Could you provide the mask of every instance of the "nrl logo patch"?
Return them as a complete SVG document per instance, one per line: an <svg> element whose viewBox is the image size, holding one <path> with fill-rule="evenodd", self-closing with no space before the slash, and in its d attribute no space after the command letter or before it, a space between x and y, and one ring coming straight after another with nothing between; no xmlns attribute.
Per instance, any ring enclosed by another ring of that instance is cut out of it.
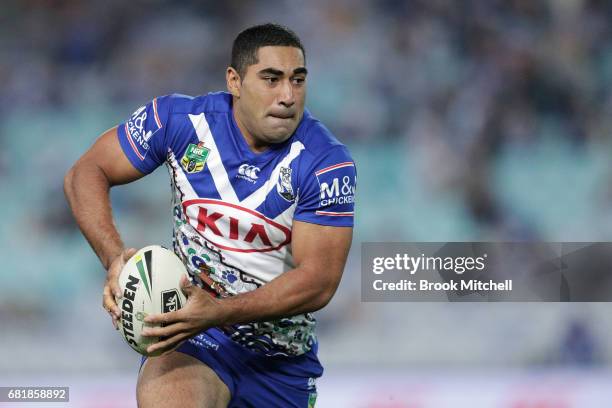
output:
<svg viewBox="0 0 612 408"><path fill-rule="evenodd" d="M292 170L291 168L281 167L280 170L279 178L276 185L277 192L287 201L295 201L295 196L292 187L291 180Z"/></svg>
<svg viewBox="0 0 612 408"><path fill-rule="evenodd" d="M317 395L316 391L311 393L309 393L308 404L308 408L314 408L316 403Z"/></svg>
<svg viewBox="0 0 612 408"><path fill-rule="evenodd" d="M181 164L187 173L194 173L202 171L210 151L210 149L205 147L203 142L201 142L196 145L194 144L189 144L181 160Z"/></svg>

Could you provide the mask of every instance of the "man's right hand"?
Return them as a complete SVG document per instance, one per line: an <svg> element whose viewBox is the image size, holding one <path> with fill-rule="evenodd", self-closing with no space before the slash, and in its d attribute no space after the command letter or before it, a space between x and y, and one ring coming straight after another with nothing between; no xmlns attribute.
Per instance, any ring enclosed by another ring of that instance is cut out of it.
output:
<svg viewBox="0 0 612 408"><path fill-rule="evenodd" d="M125 249L125 250L112 261L108 269L105 283L103 291L103 307L111 316L114 327L118 330L118 324L121 313L119 308L115 300L121 298L122 296L118 281L119 276L125 264L134 254L137 250L133 248Z"/></svg>

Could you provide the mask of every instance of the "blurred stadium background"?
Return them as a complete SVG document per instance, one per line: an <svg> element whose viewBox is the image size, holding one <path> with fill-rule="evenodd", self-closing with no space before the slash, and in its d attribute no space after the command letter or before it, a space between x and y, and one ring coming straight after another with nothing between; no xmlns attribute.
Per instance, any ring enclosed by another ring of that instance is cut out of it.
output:
<svg viewBox="0 0 612 408"><path fill-rule="evenodd" d="M332 303L319 314L320 357L326 367L317 406L372 408L487 407L522 408L612 407L612 354L610 306L604 303L438 304L360 303L359 250L364 241L512 241L516 240L609 241L612 236L612 168L610 164L612 117L612 2L601 0L555 0L269 1L91 1L5 0L0 8L0 182L0 385L70 385L73 407L135 407L134 389L139 359L113 329L100 304L104 272L73 222L62 193L62 178L67 169L101 132L117 123L154 96L177 92L195 95L225 88L224 73L234 35L250 24L273 21L291 26L305 42L309 72L308 107L350 148L359 166L357 225L353 249L341 287ZM163 168L145 180L112 191L116 218L127 244L137 247L152 243L170 244L169 181Z"/></svg>

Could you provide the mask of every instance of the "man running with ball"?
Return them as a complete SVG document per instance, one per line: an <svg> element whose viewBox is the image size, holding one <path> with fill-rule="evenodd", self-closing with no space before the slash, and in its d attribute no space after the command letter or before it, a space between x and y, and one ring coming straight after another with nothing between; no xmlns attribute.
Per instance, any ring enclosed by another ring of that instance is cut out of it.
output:
<svg viewBox="0 0 612 408"><path fill-rule="evenodd" d="M146 317L146 321L164 326L148 329L145 334L165 339L149 347L148 352L163 351L164 355L144 359L136 388L139 407L310 407L316 399L316 380L324 371L317 358L314 312L328 303L338 287L351 243L356 176L355 165L345 146L305 109L307 72L304 48L296 34L281 25L267 24L244 29L234 41L230 65L226 71L227 91L195 97L176 95L161 96L136 110L125 122L105 132L68 172L65 179L65 192L80 228L108 272L103 301L115 324L121 316L114 297L120 294L116 277L134 251L126 249L113 222L109 196L110 187L139 179L164 164L168 167L172 185L174 226L173 237L174 251L183 261L193 281L181 283L189 301L178 311Z"/></svg>

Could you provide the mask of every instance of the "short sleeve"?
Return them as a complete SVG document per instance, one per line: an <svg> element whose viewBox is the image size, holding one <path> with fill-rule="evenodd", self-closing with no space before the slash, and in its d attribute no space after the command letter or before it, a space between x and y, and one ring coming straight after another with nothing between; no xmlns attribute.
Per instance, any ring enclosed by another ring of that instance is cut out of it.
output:
<svg viewBox="0 0 612 408"><path fill-rule="evenodd" d="M354 223L354 213L356 182L356 166L345 146L341 146L333 149L322 159L315 162L301 178L298 194L296 209L294 216L295 220L330 226L345 226L352 227Z"/></svg>
<svg viewBox="0 0 612 408"><path fill-rule="evenodd" d="M166 158L168 146L167 137L167 131L170 107L170 98L166 96L153 99L151 102L139 108L123 123L119 125L117 131L120 143L122 148L132 165L144 174L149 174L164 162Z"/></svg>

